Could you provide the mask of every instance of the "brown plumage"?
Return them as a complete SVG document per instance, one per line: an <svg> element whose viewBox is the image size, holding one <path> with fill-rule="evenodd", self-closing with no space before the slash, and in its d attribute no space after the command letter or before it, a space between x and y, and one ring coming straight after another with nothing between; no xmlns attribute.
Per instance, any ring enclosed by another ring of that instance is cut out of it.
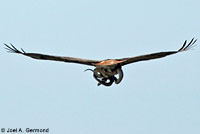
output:
<svg viewBox="0 0 200 134"><path fill-rule="evenodd" d="M75 63L93 66L96 68L94 70L90 69L86 69L85 71L91 70L93 73L94 78L98 81L98 85L111 86L113 83L114 82L118 85L121 81L123 77L122 65L123 66L132 63L142 61L160 58L177 53L181 52L186 51L193 47L197 39L195 41L194 38L187 44L187 40L185 41L183 45L179 50L175 51L161 52L144 55L133 57L118 59L98 60L91 60L78 58L70 57L65 57L48 55L36 53L27 53L22 49L20 50L16 49L11 43L10 45L4 44L6 47L4 48L8 50L8 52L21 54L32 58L42 60L46 60L61 61L71 63ZM116 75L119 75L117 79L116 76Z"/></svg>

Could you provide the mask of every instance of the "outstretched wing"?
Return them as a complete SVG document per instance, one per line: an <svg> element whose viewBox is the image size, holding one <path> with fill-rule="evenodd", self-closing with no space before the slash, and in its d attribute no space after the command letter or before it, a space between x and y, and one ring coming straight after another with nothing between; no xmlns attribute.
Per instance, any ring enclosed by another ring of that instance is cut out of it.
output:
<svg viewBox="0 0 200 134"><path fill-rule="evenodd" d="M95 66L95 64L100 62L101 61L95 60L91 60L78 58L70 57L55 56L42 54L36 53L26 53L23 49L19 50L15 48L11 43L10 46L6 44L3 45L7 46L4 48L8 50L8 52L21 54L35 59L43 60L47 60L60 61L72 63L76 63L88 65Z"/></svg>
<svg viewBox="0 0 200 134"><path fill-rule="evenodd" d="M115 59L119 61L124 61L120 63L121 65L121 66L136 62L142 61L155 59L164 57L170 55L181 52L186 51L193 47L194 47L194 45L197 40L198 39L194 40L194 37L187 45L187 40L185 41L183 45L178 51L174 51L162 52L155 53L144 55L134 57L119 59Z"/></svg>

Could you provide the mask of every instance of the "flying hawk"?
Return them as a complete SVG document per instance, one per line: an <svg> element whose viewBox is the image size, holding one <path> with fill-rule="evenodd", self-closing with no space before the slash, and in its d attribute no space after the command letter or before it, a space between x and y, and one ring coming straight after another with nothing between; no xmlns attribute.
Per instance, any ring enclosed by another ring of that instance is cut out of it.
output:
<svg viewBox="0 0 200 134"><path fill-rule="evenodd" d="M65 62L83 64L93 66L96 68L94 70L90 69L86 69L85 71L87 71L89 70L93 72L93 77L98 81L98 85L111 86L113 83L114 82L117 84L119 84L123 78L123 75L122 66L132 63L142 61L160 58L170 55L189 50L191 48L192 48L197 40L197 38L195 41L194 37L187 45L187 41L186 39L183 45L179 50L175 51L160 52L156 53L149 54L133 57L118 59L95 60L84 59L71 57L65 57L48 55L44 54L34 53L26 53L21 47L21 50L19 50L11 44L10 45L4 44L6 50L7 48L8 52L21 54L35 59L44 60L48 60L61 61ZM115 76L119 75L118 76L118 77Z"/></svg>

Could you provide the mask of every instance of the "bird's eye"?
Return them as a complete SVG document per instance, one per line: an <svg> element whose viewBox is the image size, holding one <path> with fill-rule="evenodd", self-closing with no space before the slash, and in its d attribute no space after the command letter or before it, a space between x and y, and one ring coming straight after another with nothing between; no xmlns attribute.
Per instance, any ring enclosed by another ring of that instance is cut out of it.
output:
<svg viewBox="0 0 200 134"><path fill-rule="evenodd" d="M99 75L101 75L101 73L99 72L96 73Z"/></svg>

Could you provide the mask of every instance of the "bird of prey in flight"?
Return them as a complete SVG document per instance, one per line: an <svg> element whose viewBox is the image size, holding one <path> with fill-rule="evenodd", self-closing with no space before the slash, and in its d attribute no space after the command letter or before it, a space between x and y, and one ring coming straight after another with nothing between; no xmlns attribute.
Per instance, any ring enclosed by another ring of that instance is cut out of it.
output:
<svg viewBox="0 0 200 134"><path fill-rule="evenodd" d="M36 59L43 60L47 60L60 61L70 63L74 63L83 64L96 67L94 68L96 69L87 69L84 71L88 71L88 70L93 72L93 77L98 81L98 85L110 86L114 83L119 84L123 78L123 74L122 67L128 64L141 61L150 60L164 57L170 55L185 51L186 51L192 48L197 40L193 38L188 44L186 40L180 49L176 51L172 51L160 52L149 54L138 56L125 58L117 59L96 60L92 60L79 58L69 57L55 56L43 54L35 53L29 53L25 52L21 47L21 50L19 50L11 44L10 45L4 44L6 49L10 52L20 54Z"/></svg>

